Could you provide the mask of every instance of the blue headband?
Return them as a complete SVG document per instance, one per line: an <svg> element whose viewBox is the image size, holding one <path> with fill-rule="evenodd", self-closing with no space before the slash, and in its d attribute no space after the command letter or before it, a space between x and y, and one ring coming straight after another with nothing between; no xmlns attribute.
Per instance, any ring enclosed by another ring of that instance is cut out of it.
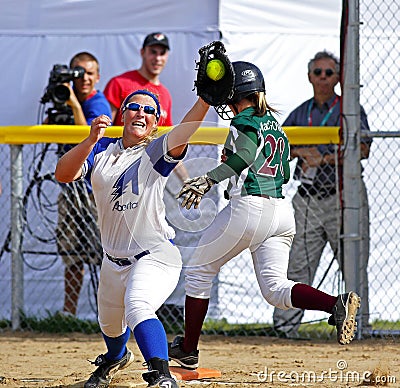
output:
<svg viewBox="0 0 400 388"><path fill-rule="evenodd" d="M156 95L147 90L138 90L134 92L133 92L126 97L123 104L123 108L125 107L127 103L133 96L138 95L145 95L149 96L155 101L157 108L157 113L156 117L157 121L159 120L161 113L160 105Z"/></svg>

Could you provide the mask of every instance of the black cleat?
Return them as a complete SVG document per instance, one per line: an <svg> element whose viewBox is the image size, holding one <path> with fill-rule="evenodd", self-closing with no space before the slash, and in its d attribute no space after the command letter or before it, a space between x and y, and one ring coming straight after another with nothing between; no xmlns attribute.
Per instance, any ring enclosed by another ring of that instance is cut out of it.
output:
<svg viewBox="0 0 400 388"><path fill-rule="evenodd" d="M335 325L337 329L337 339L339 343L343 345L348 344L354 339L357 328L356 316L358 309L360 306L360 297L354 292L350 292L345 294L340 294L336 303L332 311L332 314L327 322L331 325Z"/></svg>
<svg viewBox="0 0 400 388"><path fill-rule="evenodd" d="M153 357L147 363L149 371L142 374L143 379L148 383L147 387L170 388L180 388L175 380L171 375L169 370L168 361L157 357Z"/></svg>
<svg viewBox="0 0 400 388"><path fill-rule="evenodd" d="M168 344L169 359L174 361L181 365L184 368L192 370L198 368L199 364L199 351L195 350L187 353L182 350L182 345L184 338L178 335L173 341L173 342Z"/></svg>
<svg viewBox="0 0 400 388"><path fill-rule="evenodd" d="M174 378L162 375L159 374L161 373L157 370L153 370L142 374L144 380L148 383L148 387L170 388L180 388Z"/></svg>
<svg viewBox="0 0 400 388"><path fill-rule="evenodd" d="M95 361L91 362L93 364L98 367L92 374L85 384L84 383L84 388L106 388L110 385L111 380L117 371L126 368L129 364L133 362L134 357L131 351L128 348L126 354L119 360L115 361L111 361L107 360L103 354L98 356Z"/></svg>

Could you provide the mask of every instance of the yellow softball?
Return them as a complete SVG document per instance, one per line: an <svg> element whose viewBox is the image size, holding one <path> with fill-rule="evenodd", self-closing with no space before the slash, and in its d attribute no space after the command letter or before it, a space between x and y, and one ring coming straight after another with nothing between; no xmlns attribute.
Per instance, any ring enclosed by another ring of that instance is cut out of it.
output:
<svg viewBox="0 0 400 388"><path fill-rule="evenodd" d="M217 81L221 79L225 74L225 67L222 61L218 59L214 59L210 61L209 61L206 68L206 73L208 77L214 81Z"/></svg>

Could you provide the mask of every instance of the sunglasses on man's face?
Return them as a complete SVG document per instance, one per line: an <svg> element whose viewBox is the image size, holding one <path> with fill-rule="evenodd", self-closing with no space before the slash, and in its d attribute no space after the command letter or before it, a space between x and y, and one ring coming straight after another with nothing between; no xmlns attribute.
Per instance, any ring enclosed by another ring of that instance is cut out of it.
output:
<svg viewBox="0 0 400 388"><path fill-rule="evenodd" d="M147 105L143 105L133 102L129 102L131 103L126 104L123 109L123 111L124 113L127 109L133 111L138 111L142 108L144 113L153 115L157 116L156 113L156 109L152 106Z"/></svg>
<svg viewBox="0 0 400 388"><path fill-rule="evenodd" d="M330 68L326 69L325 70L320 68L316 68L313 70L313 74L316 76L320 76L321 75L324 70L326 77L331 77L335 72L331 69Z"/></svg>

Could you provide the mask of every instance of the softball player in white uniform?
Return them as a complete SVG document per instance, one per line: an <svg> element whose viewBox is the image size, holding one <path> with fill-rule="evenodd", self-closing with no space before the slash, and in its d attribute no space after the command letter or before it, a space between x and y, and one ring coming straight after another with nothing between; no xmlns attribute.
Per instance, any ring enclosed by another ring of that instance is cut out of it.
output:
<svg viewBox="0 0 400 388"><path fill-rule="evenodd" d="M99 322L108 351L93 362L97 367L85 385L86 388L106 387L117 370L127 367L133 357L127 346L131 329L149 370L143 376L149 387L179 387L169 373L167 341L165 331L155 312L173 291L178 281L182 265L180 253L173 243L174 231L166 222L163 193L167 178L178 162L184 157L190 136L195 132L210 106L199 99L178 126L167 135L155 138L160 109L157 97L147 90L139 90L130 94L125 100L122 107L124 126L123 136L119 139L103 138L105 130L112 123L107 116L101 116L93 120L89 136L59 160L56 170L56 177L59 181L66 182L90 175L98 212L98 217L104 256L100 276L98 295Z"/></svg>

